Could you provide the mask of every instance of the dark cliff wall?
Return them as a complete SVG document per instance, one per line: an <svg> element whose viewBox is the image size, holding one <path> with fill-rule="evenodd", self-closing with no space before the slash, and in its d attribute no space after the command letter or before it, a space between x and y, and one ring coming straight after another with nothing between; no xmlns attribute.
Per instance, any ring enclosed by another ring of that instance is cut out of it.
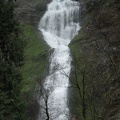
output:
<svg viewBox="0 0 120 120"><path fill-rule="evenodd" d="M73 96L76 98L71 97L72 101L71 112L76 115L77 119L84 120L119 120L120 118L120 62L120 8L120 1L118 0L97 0L99 1L93 0L80 0L82 8L81 19L82 19L80 22L82 27L78 35L74 38L70 44L71 51L73 56L73 63L74 65L72 69L73 69L72 78L74 78L75 83L74 84L75 90L73 87Z"/></svg>
<svg viewBox="0 0 120 120"><path fill-rule="evenodd" d="M47 4L52 0L17 0L16 5L17 7L16 8L17 18L19 19L20 23L26 23L34 25L38 25L38 22L44 13L47 9Z"/></svg>

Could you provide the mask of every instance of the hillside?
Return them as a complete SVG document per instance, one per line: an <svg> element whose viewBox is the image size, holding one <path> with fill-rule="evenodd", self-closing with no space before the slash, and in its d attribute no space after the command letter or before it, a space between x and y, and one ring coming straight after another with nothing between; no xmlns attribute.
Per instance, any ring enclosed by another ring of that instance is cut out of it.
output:
<svg viewBox="0 0 120 120"><path fill-rule="evenodd" d="M118 0L82 0L80 1L81 5L81 8L82 12L80 13L81 19L80 24L81 22L81 30L80 30L78 35L74 38L70 44L71 51L73 56L73 67L72 78L74 78L76 89L76 90L73 89L74 91L72 95L76 98L74 98L74 101L71 96L72 102L75 104L71 106L71 112L76 115L76 118L82 120L82 119L87 120L119 120L120 118L120 33L120 1ZM73 94L77 93L77 95L76 96Z"/></svg>
<svg viewBox="0 0 120 120"><path fill-rule="evenodd" d="M39 82L40 83L40 85L43 80L43 74L48 64L49 50L50 49L44 40L42 35L38 29L38 24L40 19L45 12L47 8L47 4L51 1L49 0L26 0L17 0L15 4L16 4L15 13L16 13L16 17L18 20L20 24L20 27L22 34L21 38L25 39L26 43L26 45L24 51L24 64L20 71L21 71L23 79L21 86L21 96L24 101L26 109L25 112L27 119L29 118L32 120L38 119L37 118L37 117L39 110L39 106L35 98L34 99L36 86Z"/></svg>

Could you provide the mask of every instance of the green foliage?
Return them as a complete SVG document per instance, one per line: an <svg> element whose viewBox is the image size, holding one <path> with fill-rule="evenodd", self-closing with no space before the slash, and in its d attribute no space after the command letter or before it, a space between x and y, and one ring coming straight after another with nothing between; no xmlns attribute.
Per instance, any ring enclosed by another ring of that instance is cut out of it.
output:
<svg viewBox="0 0 120 120"><path fill-rule="evenodd" d="M48 47L44 41L41 34L40 36L38 33L38 29L37 31L34 26L28 25L21 25L20 27L14 17L14 5L12 0L8 1L2 0L0 2L0 55L0 120L25 120L26 109L32 104L32 100L36 84L36 82L42 79L42 75L44 70L46 66L48 54L49 54L48 49ZM23 31L21 34L21 30Z"/></svg>
<svg viewBox="0 0 120 120"><path fill-rule="evenodd" d="M24 24L25 25L21 25L21 28L23 32L24 36L25 40L26 38L27 45L25 49L25 63L21 70L23 78L22 85L22 94L27 94L25 95L29 94L29 97L32 97L35 89L36 83L38 81L42 80L42 78L43 72L47 64L48 60L48 53L49 55L48 48L49 48L44 41L42 35L41 36L39 32L38 34L38 30L34 27L30 25Z"/></svg>
<svg viewBox="0 0 120 120"><path fill-rule="evenodd" d="M0 2L0 43L0 119L3 120L11 119L12 120L24 120L23 115L24 117L24 105L22 102L20 95L20 84L22 79L21 75L17 69L18 67L22 66L23 62L23 54L24 44L24 40L20 39L19 34L20 36L20 32L18 28L19 25L14 18L14 14L13 13L14 9L14 5L12 1L8 1L2 0Z"/></svg>

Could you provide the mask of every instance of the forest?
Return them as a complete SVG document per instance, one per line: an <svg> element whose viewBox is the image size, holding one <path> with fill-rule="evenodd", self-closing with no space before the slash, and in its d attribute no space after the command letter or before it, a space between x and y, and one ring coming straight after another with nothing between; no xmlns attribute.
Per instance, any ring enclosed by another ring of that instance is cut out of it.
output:
<svg viewBox="0 0 120 120"><path fill-rule="evenodd" d="M80 29L75 37L71 41L68 46L69 46L72 58L70 77L64 72L63 74L69 78L70 86L68 89L68 93L67 97L68 101L67 106L69 106L69 115L67 120L120 120L120 0L71 0L79 3L79 19ZM53 117L50 116L49 103L48 105L49 94L45 100L45 107L44 107L47 118L43 119L38 119L38 115L41 107L37 99L37 87L42 85L48 71L51 57L49 56L53 53L54 49L51 49L48 45L44 40L44 36L39 32L38 28L38 24L43 15L47 10L47 6L52 0L0 0L0 120L54 120ZM56 115L55 120L58 120ZM59 120L65 120L63 119L58 119ZM58 70L56 65L56 70Z"/></svg>
<svg viewBox="0 0 120 120"><path fill-rule="evenodd" d="M23 64L23 50L25 45L24 42L25 42L23 38L22 40L20 37L21 32L20 31L18 22L14 19L14 15L13 11L14 11L13 3L14 2L10 1L1 0L0 3L0 118L1 120L14 119L20 120L24 119L23 115L24 103L22 102L23 100L21 99L20 92L21 87L20 85L22 78L21 73L20 75L19 69Z"/></svg>

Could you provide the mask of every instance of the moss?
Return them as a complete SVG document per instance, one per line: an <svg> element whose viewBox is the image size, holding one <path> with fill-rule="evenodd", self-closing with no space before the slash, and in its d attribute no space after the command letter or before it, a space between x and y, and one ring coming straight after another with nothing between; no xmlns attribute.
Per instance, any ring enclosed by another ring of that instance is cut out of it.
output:
<svg viewBox="0 0 120 120"><path fill-rule="evenodd" d="M21 92L23 93L21 94L25 94L29 93L29 97L30 96L32 97L33 95L34 89L35 91L36 82L41 79L42 75L48 61L48 56L49 52L48 51L49 47L47 45L44 41L42 36L36 28L30 25L24 24L20 26L22 27L21 28L24 34L24 36L26 40L27 46L26 44L25 53L25 63L21 70L23 77L22 88Z"/></svg>

